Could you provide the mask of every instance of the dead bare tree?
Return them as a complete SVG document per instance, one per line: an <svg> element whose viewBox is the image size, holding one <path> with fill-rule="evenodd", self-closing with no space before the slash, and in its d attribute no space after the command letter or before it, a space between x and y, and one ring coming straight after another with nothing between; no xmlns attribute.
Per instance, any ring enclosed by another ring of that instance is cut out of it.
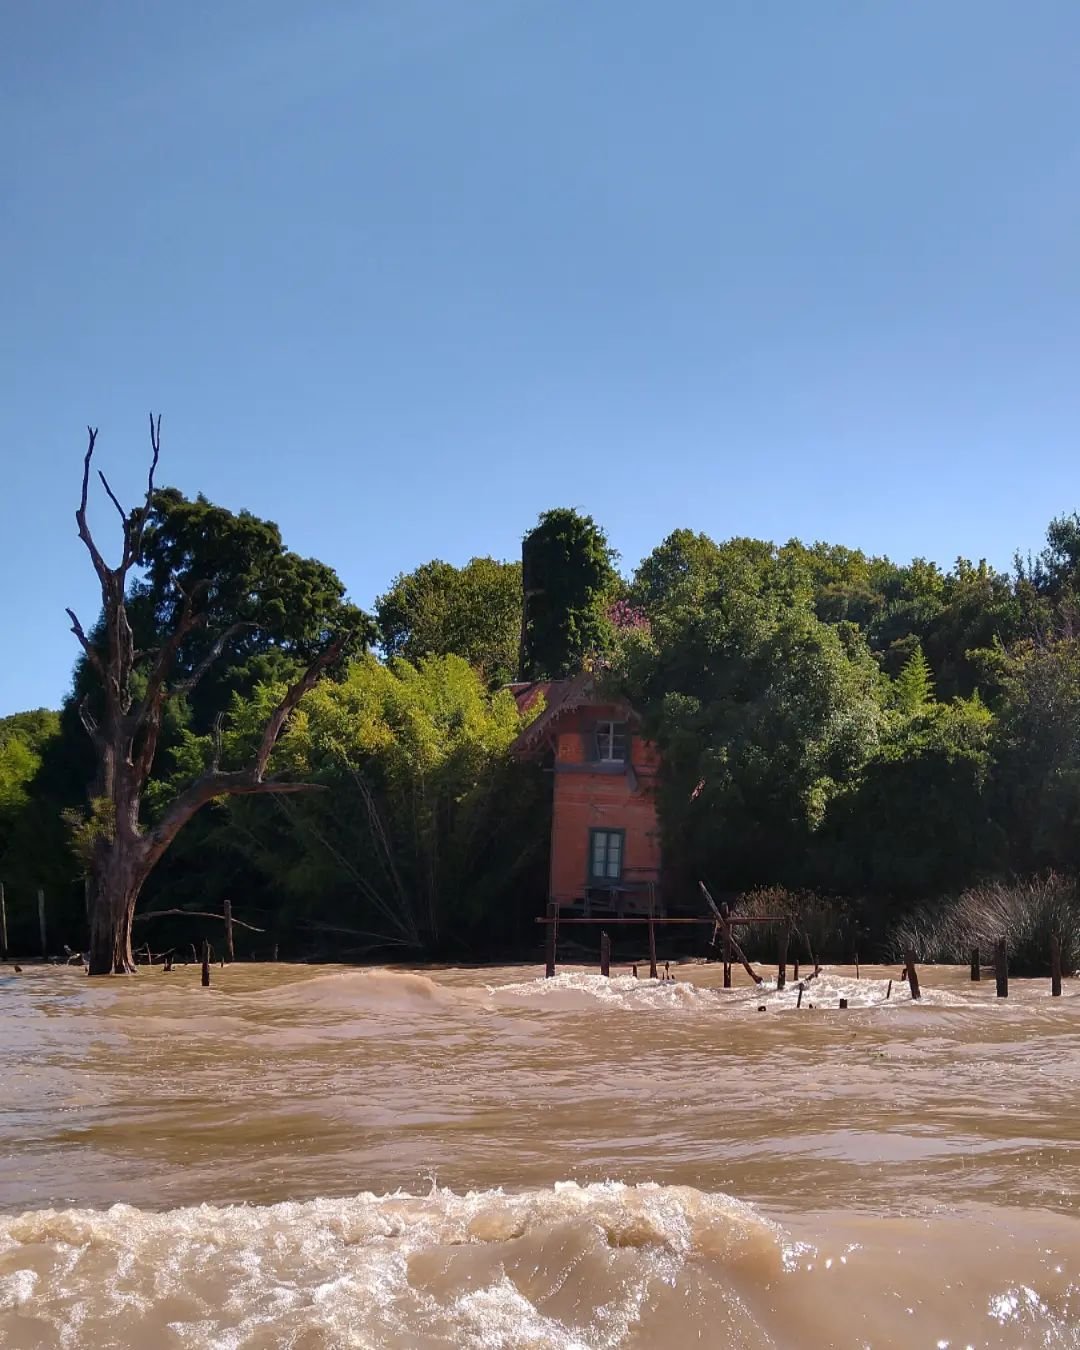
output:
<svg viewBox="0 0 1080 1350"><path fill-rule="evenodd" d="M126 607L129 572L141 561L144 530L153 504L155 472L159 461L161 418L150 415L151 457L145 502L125 514L103 473L98 472L103 488L121 516L124 546L118 566L108 567L87 524L89 479L98 430L90 427L76 524L100 582L102 605L101 641L91 641L73 610L67 610L75 634L102 688L101 706L95 716L88 698L81 701L79 715L96 751L97 771L92 793L100 825L90 848L90 926L89 975L135 972L130 936L136 905L145 880L185 824L207 803L227 795L301 792L318 786L266 777L272 751L294 708L343 652L352 634L343 633L330 642L274 708L265 726L252 765L240 770L223 771L220 767L220 733L215 735L215 748L209 769L176 796L150 828L140 822L141 799L154 762L165 706L170 697L190 692L221 654L238 627L229 628L217 635L200 664L181 678L172 678L185 637L207 625L207 616L198 605L206 584L196 582L181 592L182 602L171 633L154 653L136 653ZM138 661L145 660L147 673L145 691L136 701L131 680Z"/></svg>

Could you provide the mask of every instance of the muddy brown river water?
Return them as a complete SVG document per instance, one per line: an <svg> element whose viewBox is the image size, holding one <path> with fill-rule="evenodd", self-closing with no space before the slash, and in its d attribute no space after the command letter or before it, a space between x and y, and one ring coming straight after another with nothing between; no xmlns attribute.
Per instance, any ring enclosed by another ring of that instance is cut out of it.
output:
<svg viewBox="0 0 1080 1350"><path fill-rule="evenodd" d="M201 990L196 966L96 982L73 970L0 967L0 1347L468 1348L839 1347L1080 1347L1080 987L1051 1001L1048 982L1013 981L1007 1003L959 970L925 968L923 1003L912 1004L894 969L826 969L795 1010L796 990L720 989L717 967L680 966L672 984L570 969L545 982L535 967L421 970L232 965Z"/></svg>

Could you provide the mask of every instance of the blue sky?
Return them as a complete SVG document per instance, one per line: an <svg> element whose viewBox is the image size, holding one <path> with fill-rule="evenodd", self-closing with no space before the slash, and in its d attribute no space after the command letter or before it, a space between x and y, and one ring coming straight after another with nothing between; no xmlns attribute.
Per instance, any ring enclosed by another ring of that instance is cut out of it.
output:
<svg viewBox="0 0 1080 1350"><path fill-rule="evenodd" d="M1073 0L648 0L186 0L182 5L38 0L5 8L0 24L1 257L0 713L61 700L76 650L63 607L94 619L95 585L72 522L87 421L100 425L100 460L124 498L134 501L146 467L148 409L165 414L161 482L278 520L289 546L335 565L356 601L368 605L394 574L433 557L512 556L540 509L569 503L594 513L630 567L672 529L837 541L902 558L980 556L1006 567L1015 547L1036 547L1051 516L1080 506L1075 436L1080 410L1080 6ZM100 507L95 516L104 544L113 523Z"/></svg>

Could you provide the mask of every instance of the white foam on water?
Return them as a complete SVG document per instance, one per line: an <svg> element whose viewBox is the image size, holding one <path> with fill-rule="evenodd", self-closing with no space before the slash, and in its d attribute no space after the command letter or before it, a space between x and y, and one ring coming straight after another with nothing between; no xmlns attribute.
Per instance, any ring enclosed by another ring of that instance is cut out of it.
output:
<svg viewBox="0 0 1080 1350"><path fill-rule="evenodd" d="M735 1199L677 1186L562 1183L547 1191L457 1193L435 1189L427 1196L373 1194L270 1206L198 1207L155 1213L119 1205L105 1211L46 1210L0 1220L0 1344L73 1347L142 1344L230 1347L285 1345L368 1346L554 1347L558 1350L596 1350L625 1344L657 1289L672 1287L692 1261L705 1260L722 1269L752 1268L763 1281L784 1272L784 1247L780 1230ZM146 1330L146 1340L125 1339L136 1325Z"/></svg>
<svg viewBox="0 0 1080 1350"><path fill-rule="evenodd" d="M708 1006L719 1001L716 991L698 987L685 980L662 980L642 979L629 975L605 977L593 972L566 970L549 979L539 978L501 986L488 986L488 992L496 1004L507 1006L530 1005L552 1011L576 1011L600 1005L628 1010L643 1009L676 1009Z"/></svg>

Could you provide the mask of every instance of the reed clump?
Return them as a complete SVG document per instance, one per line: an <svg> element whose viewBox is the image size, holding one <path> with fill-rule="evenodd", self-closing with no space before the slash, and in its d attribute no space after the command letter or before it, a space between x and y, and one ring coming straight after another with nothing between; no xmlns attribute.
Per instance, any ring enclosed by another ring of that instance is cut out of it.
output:
<svg viewBox="0 0 1080 1350"><path fill-rule="evenodd" d="M967 889L955 898L916 912L898 923L892 931L890 945L893 959L901 960L905 950L913 950L918 961L966 964L974 947L979 949L984 963L990 963L996 941L1006 938L1011 973L1022 976L1041 976L1049 972L1051 941L1056 935L1060 939L1062 968L1067 974L1080 970L1080 889L1076 879L1053 871L1031 877L991 881Z"/></svg>
<svg viewBox="0 0 1080 1350"><path fill-rule="evenodd" d="M804 964L812 953L819 960L841 961L851 959L851 955L858 950L858 925L855 913L850 904L811 890L792 890L779 886L756 888L741 895L733 907L733 913L745 917L778 916L778 922L756 925L740 930L739 940L751 958L761 961L774 961L783 929L791 928L790 959L798 958Z"/></svg>

